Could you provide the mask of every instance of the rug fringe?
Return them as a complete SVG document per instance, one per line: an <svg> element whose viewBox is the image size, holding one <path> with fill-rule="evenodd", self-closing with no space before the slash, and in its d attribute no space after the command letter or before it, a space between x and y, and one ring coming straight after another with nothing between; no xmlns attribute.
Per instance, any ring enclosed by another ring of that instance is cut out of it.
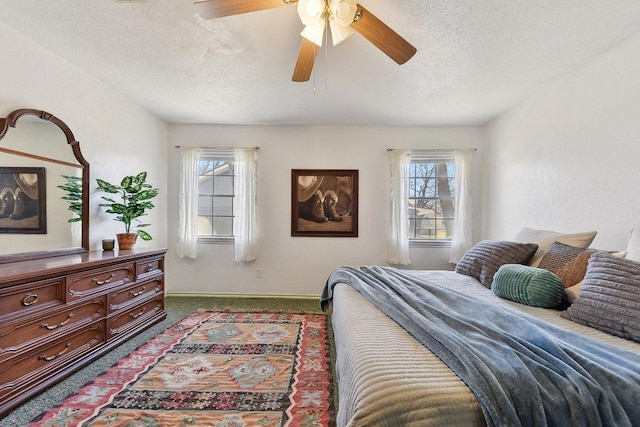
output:
<svg viewBox="0 0 640 427"><path fill-rule="evenodd" d="M325 315L327 314L321 311L297 310L287 310L277 309L273 310L261 308L246 308L229 306L219 309L212 309L200 308L195 311L198 312L209 312L213 313L217 312L230 313L261 313L259 312L278 314L320 314Z"/></svg>

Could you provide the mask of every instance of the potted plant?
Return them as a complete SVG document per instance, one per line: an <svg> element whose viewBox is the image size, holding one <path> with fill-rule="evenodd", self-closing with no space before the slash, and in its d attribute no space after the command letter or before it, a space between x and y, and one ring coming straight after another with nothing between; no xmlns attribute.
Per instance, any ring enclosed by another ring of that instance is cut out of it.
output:
<svg viewBox="0 0 640 427"><path fill-rule="evenodd" d="M66 200L69 204L68 209L72 212L73 216L67 220L70 223L82 221L82 190L81 186L82 182L82 177L63 175L62 176L67 182L63 185L56 186L66 192L66 194L60 198Z"/></svg>
<svg viewBox="0 0 640 427"><path fill-rule="evenodd" d="M138 235L145 241L152 240L152 237L146 231L139 229L150 225L141 222L138 218L142 216L146 215L145 211L154 207L154 205L150 200L158 194L159 190L146 183L147 172L142 172L134 176L125 176L119 185L112 184L97 178L98 189L111 194L118 194L121 200L117 201L102 195L102 199L109 203L100 203L99 206L107 207L106 212L116 215L114 220L124 223L125 227L125 233L117 234L118 246L121 250L131 249L135 243ZM135 232L130 231L133 224L135 227Z"/></svg>

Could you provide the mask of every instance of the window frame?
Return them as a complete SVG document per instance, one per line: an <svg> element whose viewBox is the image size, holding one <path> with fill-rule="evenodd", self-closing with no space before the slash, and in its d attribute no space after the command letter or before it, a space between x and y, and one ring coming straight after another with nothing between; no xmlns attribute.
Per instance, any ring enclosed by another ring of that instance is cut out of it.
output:
<svg viewBox="0 0 640 427"><path fill-rule="evenodd" d="M451 191L454 195L452 199L453 200L454 210L453 217L449 220L454 223L456 215L455 208L456 188L455 181L456 175L455 171L456 165L454 152L446 150L440 152L432 151L411 150L411 155L408 180L410 182L417 179L417 175L411 173L411 164L420 163L449 163L453 164L453 173L447 175L447 179L451 182ZM408 216L406 225L408 238L410 247L451 248L452 241L452 237L440 238L436 238L410 237L413 233L410 227L412 217ZM408 196L408 202L417 198L411 197L410 190L410 185L408 182L407 187L409 192ZM411 209L409 204L406 209ZM434 198L440 200L440 196Z"/></svg>
<svg viewBox="0 0 640 427"><path fill-rule="evenodd" d="M233 151L220 149L222 150L208 151L200 154L200 161L224 161L230 163L235 166L235 159ZM197 244L234 244L235 240L235 235L202 235L198 234L197 239ZM230 217L231 219L231 229L233 234L235 216L236 218L235 211L235 183L236 175L234 166L234 172L232 176L232 191L233 195L229 196L232 200L231 206L232 212ZM198 211L200 211L200 199L204 194L198 192ZM208 197L214 198L215 194L213 193L204 195ZM219 216L212 214L209 218L215 218ZM224 215L218 217L228 217L230 216ZM198 177L203 176L199 173ZM197 217L201 217L200 213Z"/></svg>

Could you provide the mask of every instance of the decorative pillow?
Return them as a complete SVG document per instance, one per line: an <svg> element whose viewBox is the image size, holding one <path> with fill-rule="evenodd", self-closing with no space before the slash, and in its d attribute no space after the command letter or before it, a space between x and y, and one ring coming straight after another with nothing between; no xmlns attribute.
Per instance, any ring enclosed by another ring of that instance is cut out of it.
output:
<svg viewBox="0 0 640 427"><path fill-rule="evenodd" d="M578 297L572 305L560 314L569 320L598 329L613 335L640 342L640 263L604 252L597 252L591 256L583 284Z"/></svg>
<svg viewBox="0 0 640 427"><path fill-rule="evenodd" d="M560 278L555 274L545 269L532 267L518 264L507 264L500 267L495 274L491 288L497 296L520 303L536 307L549 308L553 308L558 306L562 300L564 295L564 287Z"/></svg>
<svg viewBox="0 0 640 427"><path fill-rule="evenodd" d="M486 240L478 243L468 251L457 264L455 270L458 273L473 277L479 280L485 287L490 288L495 273L499 267L505 264L523 264L528 262L538 248L537 244L512 242L506 241L492 241Z"/></svg>
<svg viewBox="0 0 640 427"><path fill-rule="evenodd" d="M538 266L540 268L548 270L560 277L565 288L571 287L582 281L586 273L588 261L592 254L598 251L595 249L587 249L570 246L556 241L549 248L542 258Z"/></svg>
<svg viewBox="0 0 640 427"><path fill-rule="evenodd" d="M635 261L640 261L640 228L635 228L631 230L630 237L628 242L626 258Z"/></svg>
<svg viewBox="0 0 640 427"><path fill-rule="evenodd" d="M576 233L563 233L554 231L529 228L524 227L515 237L514 241L518 242L533 243L538 244L538 249L536 253L529 262L530 266L538 267L542 257L553 242L555 241L576 247L586 248L590 246L597 233L596 231Z"/></svg>
<svg viewBox="0 0 640 427"><path fill-rule="evenodd" d="M576 284L565 288L565 293L568 304L572 304L576 300L580 292L583 282L584 284L584 279ZM619 252L612 252L611 254L616 257L620 258L624 258L628 251L621 251Z"/></svg>

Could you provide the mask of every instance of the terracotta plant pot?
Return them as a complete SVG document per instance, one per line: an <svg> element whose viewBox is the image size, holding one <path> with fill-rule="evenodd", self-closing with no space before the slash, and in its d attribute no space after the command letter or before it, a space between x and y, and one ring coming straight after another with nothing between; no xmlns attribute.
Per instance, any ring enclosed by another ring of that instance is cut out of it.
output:
<svg viewBox="0 0 640 427"><path fill-rule="evenodd" d="M137 238L137 233L121 233L116 235L117 237L119 250L128 250L132 249L136 242Z"/></svg>

